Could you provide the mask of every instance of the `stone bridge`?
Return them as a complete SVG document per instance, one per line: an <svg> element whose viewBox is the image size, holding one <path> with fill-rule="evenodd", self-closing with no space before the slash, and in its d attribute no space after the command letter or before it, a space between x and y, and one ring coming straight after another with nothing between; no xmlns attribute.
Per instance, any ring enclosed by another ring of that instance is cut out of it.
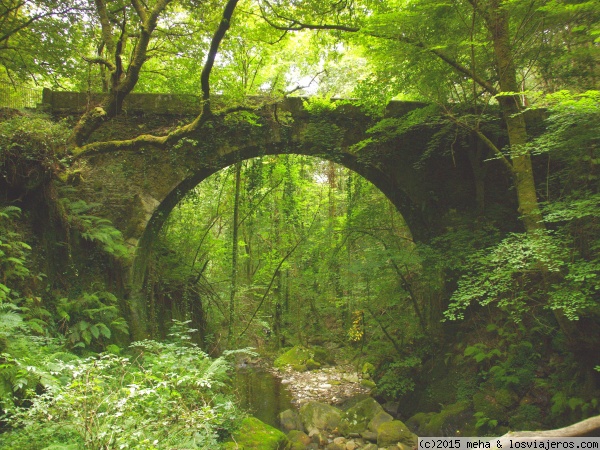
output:
<svg viewBox="0 0 600 450"><path fill-rule="evenodd" d="M75 164L77 189L87 201L99 203L103 214L121 230L130 245L136 248L135 256L127 278L133 322L141 323L141 330L132 329L135 339L144 336L145 304L142 294L148 259L155 238L173 208L188 192L212 174L238 161L260 156L291 153L313 156L338 163L356 172L375 185L396 207L407 223L415 240L424 241L437 234L444 225L443 219L449 211L475 210L479 193L473 164L479 150L470 138L458 139L451 133L448 145L442 138L436 148L429 145L438 128L423 126L410 129L400 136L383 143L372 143L358 148L354 145L369 137L367 131L375 122L350 104L342 103L333 109L306 108L302 98L287 98L281 103L259 106L250 123L246 113L234 114L206 126L194 135L165 150L150 147L135 151L100 154L79 159ZM124 114L106 123L92 135L91 141L131 138L143 133L160 134L189 120L199 108L199 101L193 97L147 94L132 94L126 100ZM54 115L75 115L95 100L78 93L44 91L43 106ZM387 116L399 117L425 105L411 102L393 102L388 107ZM495 176L488 173L486 181L500 187L505 202L508 183L499 168ZM423 159L425 152L432 152L430 157Z"/></svg>

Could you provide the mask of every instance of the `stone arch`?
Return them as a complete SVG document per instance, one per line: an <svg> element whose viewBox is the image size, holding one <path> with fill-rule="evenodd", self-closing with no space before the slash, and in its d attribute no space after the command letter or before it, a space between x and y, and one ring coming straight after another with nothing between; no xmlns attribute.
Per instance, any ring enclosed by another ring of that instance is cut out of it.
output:
<svg viewBox="0 0 600 450"><path fill-rule="evenodd" d="M147 326L148 320L146 308L147 302L144 291L144 286L146 281L147 265L156 238L173 209L183 198L188 193L204 180L215 173L237 162L267 155L295 154L315 157L335 162L359 174L376 187L394 204L399 213L403 216L414 239L420 240L426 231L420 211L392 176L384 170L374 165L363 163L356 154L345 151L322 153L314 152L301 145L288 144L274 144L267 146L247 146L222 154L217 164L198 169L191 175L185 178L158 203L146 223L136 247L130 275L130 308L132 332L135 340L147 337Z"/></svg>

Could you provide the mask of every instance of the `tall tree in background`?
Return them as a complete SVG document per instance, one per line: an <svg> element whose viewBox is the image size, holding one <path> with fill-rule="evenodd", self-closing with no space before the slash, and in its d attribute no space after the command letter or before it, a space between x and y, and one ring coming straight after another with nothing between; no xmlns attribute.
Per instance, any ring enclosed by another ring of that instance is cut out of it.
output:
<svg viewBox="0 0 600 450"><path fill-rule="evenodd" d="M347 8L339 3L316 6L309 1L300 3L264 2L263 12L265 19L274 27L287 31L314 30L328 30L334 33L347 32L355 34L353 42L368 49L368 58L375 69L370 85L378 88L362 88L372 95L375 91L384 95L384 103L397 94L420 92L429 100L446 102L457 95L459 102L469 91L480 112L489 109L488 105L495 99L499 104L510 143L506 154L480 127L481 119L460 122L483 142L504 165L513 180L517 197L519 214L527 231L543 230L544 226L538 203L530 156L526 146L530 139L523 114L526 104L526 89L541 75L537 59L531 59L532 46L540 51L547 43L546 35L555 31L556 24L546 25L545 17L566 6L547 1L527 0L508 1L498 0L468 0L446 3L430 0L416 0L408 2L403 1L355 3ZM584 55L587 61L598 59L597 46L593 43L597 22L578 32L586 36L579 39L580 46L597 47ZM590 2L564 2L579 10L591 9ZM588 78L592 80L596 77L592 68ZM592 8L597 18L598 8Z"/></svg>

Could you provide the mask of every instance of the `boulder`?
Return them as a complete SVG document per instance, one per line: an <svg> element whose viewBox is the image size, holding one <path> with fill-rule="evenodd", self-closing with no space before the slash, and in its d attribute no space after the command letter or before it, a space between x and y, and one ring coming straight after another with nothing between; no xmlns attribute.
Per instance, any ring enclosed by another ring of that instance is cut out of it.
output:
<svg viewBox="0 0 600 450"><path fill-rule="evenodd" d="M361 433L361 437L366 441L373 442L377 442L377 432L375 432L367 430Z"/></svg>
<svg viewBox="0 0 600 450"><path fill-rule="evenodd" d="M231 446L232 443L226 444L231 448L240 448L258 450L288 450L292 447L290 442L285 434L273 427L264 423L258 419L253 417L247 417L242 422L241 426L233 435L235 443Z"/></svg>
<svg viewBox="0 0 600 450"><path fill-rule="evenodd" d="M300 417L305 431L309 433L313 430L332 430L336 428L340 421L340 411L336 408L328 404L312 401L303 405L300 409Z"/></svg>
<svg viewBox="0 0 600 450"><path fill-rule="evenodd" d="M296 430L291 430L288 434L288 438L291 443L291 450L304 450L311 444L312 440L307 434L302 431Z"/></svg>
<svg viewBox="0 0 600 450"><path fill-rule="evenodd" d="M346 441L345 450L355 450L359 448L359 444L352 440L351 440L347 442Z"/></svg>
<svg viewBox="0 0 600 450"><path fill-rule="evenodd" d="M351 407L342 414L339 425L339 429L341 433L347 435L351 433L360 433L366 430L371 420L379 413L384 412L383 409L379 403L370 397L368 397Z"/></svg>
<svg viewBox="0 0 600 450"><path fill-rule="evenodd" d="M376 383L369 379L363 378L362 380L361 378L360 385L362 386L369 389L373 389L376 388Z"/></svg>
<svg viewBox="0 0 600 450"><path fill-rule="evenodd" d="M380 447L391 446L400 443L405 445L411 448L417 445L418 437L410 431L404 423L398 420L394 420L392 421L382 423L377 430L377 445Z"/></svg>
<svg viewBox="0 0 600 450"><path fill-rule="evenodd" d="M342 437L338 437L333 440L333 442L329 443L326 448L328 450L346 450L346 439Z"/></svg>
<svg viewBox="0 0 600 450"><path fill-rule="evenodd" d="M420 420L419 429L413 428L421 436L454 436L457 430L470 430L474 431L474 422L473 413L470 408L470 404L466 401L462 401L446 406L438 413L433 414L429 413L425 415L416 415L409 419L413 422Z"/></svg>
<svg viewBox="0 0 600 450"><path fill-rule="evenodd" d="M284 411L279 414L279 422L282 430L286 432L293 430L304 430L299 414L295 410L289 409Z"/></svg>
<svg viewBox="0 0 600 450"><path fill-rule="evenodd" d="M306 365L306 361L311 358L310 351L306 348L302 346L296 346L291 349L287 351L274 360L274 366L277 368L284 368L289 365L293 367L296 366L300 367Z"/></svg>
<svg viewBox="0 0 600 450"><path fill-rule="evenodd" d="M310 431L309 436L312 442L311 446L312 445L323 446L327 444L328 440L325 434L321 431L315 428Z"/></svg>
<svg viewBox="0 0 600 450"><path fill-rule="evenodd" d="M394 420L392 416L384 411L381 411L374 416L368 424L367 429L373 432L376 432L380 425L386 422L389 422Z"/></svg>
<svg viewBox="0 0 600 450"><path fill-rule="evenodd" d="M319 369L321 366L322 365L314 360L315 359L309 358L306 362L306 369L310 371Z"/></svg>

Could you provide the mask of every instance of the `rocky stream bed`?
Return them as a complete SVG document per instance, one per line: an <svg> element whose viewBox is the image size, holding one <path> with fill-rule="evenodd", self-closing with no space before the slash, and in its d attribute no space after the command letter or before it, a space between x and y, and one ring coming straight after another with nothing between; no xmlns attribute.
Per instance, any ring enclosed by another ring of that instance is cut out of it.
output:
<svg viewBox="0 0 600 450"><path fill-rule="evenodd" d="M381 405L369 395L374 385L369 378L368 371L358 372L350 365L338 365L314 368L309 370L302 366L281 363L280 368L262 367L281 380L281 384L291 393L291 403L294 407L279 413L277 423L278 429L268 425L253 417L246 418L239 432L225 448L230 449L297 450L315 450L319 449L336 450L399 450L410 450L417 444L417 438L402 421L396 420L394 416L397 411L397 405L391 404Z"/></svg>

